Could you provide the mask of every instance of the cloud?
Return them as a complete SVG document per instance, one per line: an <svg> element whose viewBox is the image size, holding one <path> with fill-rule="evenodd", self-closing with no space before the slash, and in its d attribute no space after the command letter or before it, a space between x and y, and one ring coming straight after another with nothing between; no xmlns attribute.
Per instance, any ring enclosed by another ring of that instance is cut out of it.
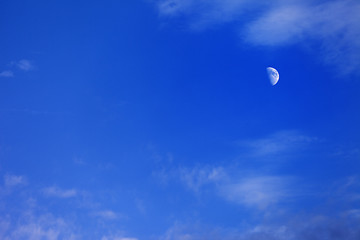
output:
<svg viewBox="0 0 360 240"><path fill-rule="evenodd" d="M135 201L136 207L141 214L145 214L147 209L146 208L144 201L138 198L136 198Z"/></svg>
<svg viewBox="0 0 360 240"><path fill-rule="evenodd" d="M35 215L34 213L27 211L18 216L12 219L8 217L4 216L0 216L0 238L5 240L16 239L20 239L39 240L37 239L50 240L63 239L74 240L79 239L77 234L75 233L75 229L68 223L61 218L57 218L50 214Z"/></svg>
<svg viewBox="0 0 360 240"><path fill-rule="evenodd" d="M34 66L32 62L28 60L24 59L18 61L9 62L11 63L7 65L9 66L7 67L14 68L14 67L22 71L26 71L24 72L30 71L34 69ZM14 77L14 72L10 70L6 70L1 72L0 73L0 77L9 78Z"/></svg>
<svg viewBox="0 0 360 240"><path fill-rule="evenodd" d="M7 71L9 70L0 72L0 77L5 77L9 78L14 76L13 72L11 71Z"/></svg>
<svg viewBox="0 0 360 240"><path fill-rule="evenodd" d="M245 157L255 157L261 159L272 157L277 155L286 156L287 153L293 154L297 151L301 150L309 144L317 140L315 137L310 137L300 133L300 132L294 130L290 131L289 130L285 131L279 131L268 136L260 138L255 139L251 139L238 141L238 145L243 149L245 153Z"/></svg>
<svg viewBox="0 0 360 240"><path fill-rule="evenodd" d="M118 218L118 214L117 214L114 212L110 210L105 210L103 211L94 212L96 213L94 215L105 219L112 220Z"/></svg>
<svg viewBox="0 0 360 240"><path fill-rule="evenodd" d="M158 1L158 8L161 16L171 17L175 17L183 15L189 18L191 22L190 26L194 28L206 28L212 25L231 21L235 19L240 16L248 10L263 4L256 3L250 0L164 0L162 1Z"/></svg>
<svg viewBox="0 0 360 240"><path fill-rule="evenodd" d="M270 2L266 1L234 0L162 0L157 2L160 14L163 18L176 17L188 20L190 29L205 29L217 25L231 22L239 30L241 38L247 43L254 45L260 45L269 47L284 46L292 44L298 44L303 45L314 44L312 53L317 56L321 55L324 63L329 64L336 68L339 74L350 74L354 72L359 73L360 65L360 16L360 2L356 0L335 0L329 1L307 0L275 0Z"/></svg>
<svg viewBox="0 0 360 240"><path fill-rule="evenodd" d="M160 240L192 240L196 239L200 240L204 239L208 239L210 240L215 239L220 236L218 236L218 229L215 230L197 223L187 224L182 224L178 222L175 222L174 225L169 228L164 235L160 237ZM225 239L227 239L225 235L221 236Z"/></svg>
<svg viewBox="0 0 360 240"><path fill-rule="evenodd" d="M304 42L309 40L313 40L320 43L318 54L321 54L325 63L335 65L344 75L358 70L360 66L360 27L358 23L360 20L360 5L359 1L347 0L338 1L331 1L317 5L284 5L278 8L271 9L255 21L248 24L244 33L245 40L255 45L274 46L280 46Z"/></svg>
<svg viewBox="0 0 360 240"><path fill-rule="evenodd" d="M207 167L201 168L202 167L189 168L181 168L179 171L179 179L188 188L196 193L201 193L206 188L211 188L219 196L225 200L247 207L256 208L260 210L264 210L269 207L278 203L287 201L294 197L297 193L292 189L296 186L293 178L282 176L264 175L259 172L255 175L249 175L237 170L232 169L230 172L231 167Z"/></svg>
<svg viewBox="0 0 360 240"><path fill-rule="evenodd" d="M306 28L309 28L311 24L311 17L312 13L308 11L305 7L301 6L286 6L274 9L268 12L263 16L251 23L247 27L247 31L245 35L246 40L252 43L256 44L273 46L276 45L292 43L300 40L304 35Z"/></svg>
<svg viewBox="0 0 360 240"><path fill-rule="evenodd" d="M30 223L26 225L19 226L19 228L14 231L11 235L15 239L43 239L47 239L52 240L59 239L60 231L51 227L45 227L41 225L34 223Z"/></svg>
<svg viewBox="0 0 360 240"><path fill-rule="evenodd" d="M187 187L196 192L199 192L201 188L210 183L213 183L221 180L225 177L226 173L225 173L223 168L221 167L212 167L206 166L208 167L196 167L192 169L186 168L180 168L179 171L179 175L180 179Z"/></svg>
<svg viewBox="0 0 360 240"><path fill-rule="evenodd" d="M236 203L251 207L256 207L260 209L264 209L273 204L275 204L281 201L284 202L290 198L294 196L292 188L289 184L290 180L286 177L274 176L260 176L258 177L251 177L243 178L238 180L234 180L221 186L220 187L220 194L227 199Z"/></svg>
<svg viewBox="0 0 360 240"><path fill-rule="evenodd" d="M360 210L359 205L360 201L352 199L351 196L360 192L358 176L351 176L337 184L330 183L330 192L326 198L319 201L312 199L318 202L310 207L306 206L301 212L292 208L286 208L282 205L278 206L277 211L269 212L260 219L253 221L249 215L245 215L238 223L232 223L232 227L227 227L207 225L193 219L189 222L175 221L173 225L159 238L162 240L260 240L266 239L271 240L336 240L340 239L345 240L355 240L360 239ZM280 196L290 190L285 183L290 181L285 178L263 177L249 177L243 179L234 190L232 188L230 192L235 194L240 191L241 198L246 204L248 195L250 204L257 204L258 198L262 203L263 193L270 193L269 196L273 196L274 193L282 193L270 199L289 198L286 196ZM260 194L260 199L256 193L253 198L252 192L259 190Z"/></svg>
<svg viewBox="0 0 360 240"><path fill-rule="evenodd" d="M360 204L360 180L359 176L350 176L344 181L338 181L340 182L333 187L338 190L337 191L333 197L335 199L336 196L341 196L341 201L346 201L348 205L351 205L352 203L356 203Z"/></svg>
<svg viewBox="0 0 360 240"><path fill-rule="evenodd" d="M24 59L23 59L15 63L15 64L20 70L27 71L33 70L34 68L33 64L28 60Z"/></svg>
<svg viewBox="0 0 360 240"><path fill-rule="evenodd" d="M294 216L288 220L284 220L279 223L265 224L267 223L256 225L251 227L247 226L240 226L237 228L224 228L209 226L198 224L194 226L194 223L188 224L180 224L177 222L171 227L166 232L160 239L163 240L244 240L261 240L265 239L272 240L321 240L325 239L330 240L336 240L340 239L345 240L356 240L360 238L360 218L350 218L342 216L337 216L333 217L325 215L309 214L301 216Z"/></svg>
<svg viewBox="0 0 360 240"><path fill-rule="evenodd" d="M242 16L246 14L252 13L253 19L260 16L265 13L270 9L274 9L286 4L303 3L312 2L308 0L298 1L300 0L275 0L270 2L246 0L157 0L157 6L161 17L176 17L185 16L190 25L190 27L197 26L203 29L208 28L215 24L221 24L231 22L237 22L240 26L250 22L242 19Z"/></svg>
<svg viewBox="0 0 360 240"><path fill-rule="evenodd" d="M360 235L360 218L348 218L340 216L333 217L324 215L318 215L314 214L309 216L309 215L291 219L288 222L281 225L277 225L265 224L257 226L247 232L241 239L251 239L255 240L260 239L289 240L298 240L302 239L321 240L323 239L332 240L342 239L347 240L352 240L359 239Z"/></svg>
<svg viewBox="0 0 360 240"><path fill-rule="evenodd" d="M122 240L137 240L136 238L132 238L124 232L120 231L118 224L109 224L103 220L110 220L120 218L121 214L108 210L101 210L102 203L94 200L90 193L73 189L62 189L54 186L39 190L37 189L36 185L27 185L17 191L10 191L9 187L17 186L25 183L25 177L8 174L4 176L5 191L4 195L0 186L0 240L22 239L37 240L59 240L63 239L70 240L95 239ZM55 199L44 198L43 195L50 197L60 198L60 201L52 201ZM74 198L70 203L63 200L68 200L68 198ZM84 218L86 223L84 224Z"/></svg>
<svg viewBox="0 0 360 240"><path fill-rule="evenodd" d="M7 175L4 176L4 183L5 187L13 187L19 185L26 184L26 181L24 177L23 176L19 176L7 174Z"/></svg>
<svg viewBox="0 0 360 240"><path fill-rule="evenodd" d="M100 239L103 240L139 240L136 238L123 237L122 235L112 235L110 236L104 236Z"/></svg>
<svg viewBox="0 0 360 240"><path fill-rule="evenodd" d="M251 208L263 211L283 203L288 203L293 201L296 197L303 196L310 193L302 189L300 179L293 176L282 175L278 173L273 173L268 169L274 169L282 163L282 161L268 161L268 159L275 160L289 159L293 155L297 155L306 148L308 144L318 140L316 138L307 136L297 131L279 131L268 136L255 139L242 140L237 142L237 146L241 147L242 153L235 163L230 163L223 165L199 165L192 167L180 167L170 170L163 169L159 172L152 173L163 183L168 183L172 180L178 181L188 189L198 195L211 193L216 195L226 201L234 203L246 208ZM256 168L251 164L257 161L261 161L261 166L257 166L259 162L255 163ZM250 163L248 167L246 163Z"/></svg>
<svg viewBox="0 0 360 240"><path fill-rule="evenodd" d="M56 187L49 187L44 189L43 188L43 193L48 196L62 198L69 198L77 196L78 192L74 189L68 189L66 190L60 189Z"/></svg>

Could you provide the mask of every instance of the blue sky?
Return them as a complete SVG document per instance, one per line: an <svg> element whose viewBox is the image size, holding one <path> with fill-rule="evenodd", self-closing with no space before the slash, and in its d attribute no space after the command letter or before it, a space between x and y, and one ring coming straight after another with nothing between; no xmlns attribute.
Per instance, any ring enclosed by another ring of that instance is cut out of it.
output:
<svg viewBox="0 0 360 240"><path fill-rule="evenodd" d="M0 3L0 182L0 239L41 240L67 239L132 240L203 240L207 239L242 240L271 239L275 240L360 239L360 23L360 3L355 0L279 0L269 1L231 0L127 0L85 1L5 0ZM272 87L265 71L268 66L276 68L281 76L278 84Z"/></svg>

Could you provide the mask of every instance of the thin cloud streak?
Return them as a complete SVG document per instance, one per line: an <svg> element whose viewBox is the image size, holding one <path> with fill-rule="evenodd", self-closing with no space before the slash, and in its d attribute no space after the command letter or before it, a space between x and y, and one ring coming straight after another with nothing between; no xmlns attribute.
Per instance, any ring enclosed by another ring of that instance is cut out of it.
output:
<svg viewBox="0 0 360 240"><path fill-rule="evenodd" d="M0 73L0 77L9 78L14 77L14 75L12 71L5 70L7 71L3 71Z"/></svg>
<svg viewBox="0 0 360 240"><path fill-rule="evenodd" d="M30 60L24 59L23 59L19 61L13 61L8 64L8 68L10 68L13 70L5 70L1 72L0 73L0 78L10 78L14 77L14 70L16 73L16 69L22 71L27 72L35 69L35 68L33 64Z"/></svg>
<svg viewBox="0 0 360 240"><path fill-rule="evenodd" d="M4 177L4 183L5 187L13 187L19 185L26 184L26 181L24 177L23 176L19 176L7 174Z"/></svg>
<svg viewBox="0 0 360 240"><path fill-rule="evenodd" d="M318 5L285 5L278 8L274 8L255 21L248 24L243 35L244 40L252 44L268 46L282 46L292 44L302 43L308 40L313 40L320 43L320 48L316 55L321 55L324 62L335 66L342 74L349 74L358 70L360 66L360 27L358 23L360 20L360 3L352 0L347 0L343 1L333 1Z"/></svg>
<svg viewBox="0 0 360 240"><path fill-rule="evenodd" d="M192 169L187 168L183 168L179 169L179 176L181 181L190 189L195 192L198 192L206 185L220 181L221 181L226 177L226 173L222 167L212 167L206 166L208 167L196 167Z"/></svg>
<svg viewBox="0 0 360 240"><path fill-rule="evenodd" d="M261 176L259 177L250 177L242 179L228 183L220 187L220 192L222 196L229 200L242 205L250 207L256 207L263 210L272 205L276 204L280 202L284 202L288 200L294 196L292 189L294 188L288 183L292 181L289 178L277 176Z"/></svg>
<svg viewBox="0 0 360 240"><path fill-rule="evenodd" d="M16 220L4 216L0 217L0 238L5 240L16 239L28 239L33 240L40 239L49 240L62 239L66 239L73 240L80 239L74 227L63 219L54 217L53 215L49 214L36 215L30 211L21 214Z"/></svg>
<svg viewBox="0 0 360 240"><path fill-rule="evenodd" d="M330 216L315 213L299 216L294 215L287 220L279 221L282 223L264 223L252 227L240 226L237 228L216 228L209 226L198 224L194 227L194 223L188 224L181 224L177 222L167 230L160 239L165 240L223 240L262 240L266 239L275 240L301 240L305 239L320 240L326 239L329 240L336 240L340 239L345 240L356 240L360 238L360 218L352 217L348 217L341 214L335 216Z"/></svg>
<svg viewBox="0 0 360 240"><path fill-rule="evenodd" d="M158 1L158 7L161 17L172 17L185 16L190 19L189 24L190 28L194 30L205 29L210 27L213 25L217 25L223 23L230 22L242 15L245 12L257 6L261 6L261 3L255 3L250 0L190 0L167 0L163 1Z"/></svg>
<svg viewBox="0 0 360 240"><path fill-rule="evenodd" d="M94 215L105 219L112 220L117 219L119 217L118 214L110 210L105 210L103 211L99 211L95 213L94 214Z"/></svg>
<svg viewBox="0 0 360 240"><path fill-rule="evenodd" d="M43 193L48 196L62 198L71 198L77 196L78 192L74 189L69 189L65 190L55 187L50 187L43 189Z"/></svg>
<svg viewBox="0 0 360 240"><path fill-rule="evenodd" d="M260 45L270 47L279 47L294 44L306 45L312 43L321 45L313 52L315 56L320 56L323 62L332 66L336 69L338 74L344 74L359 73L360 65L360 16L360 3L355 0L335 0L326 2L313 0L300 1L296 0L289 1L277 0L270 3L266 2L257 2L245 0L230 0L222 1L214 0L206 1L188 0L184 1L178 0L157 1L160 16L165 17L185 17L189 23L189 29L205 29L217 25L232 22L240 29L240 35L244 42L253 45ZM252 18L247 20L242 17L246 14L251 14Z"/></svg>
<svg viewBox="0 0 360 240"><path fill-rule="evenodd" d="M198 195L207 192L213 193L226 201L234 203L246 208L250 208L263 211L283 203L288 203L309 194L309 189L305 190L301 183L301 179L291 176L284 175L269 172L267 167L271 162L271 169L282 163L282 161L278 161L298 153L304 149L310 143L317 141L317 138L307 136L297 131L292 131L279 131L265 137L238 141L237 146L241 148L242 152L241 156L242 162L262 162L261 167L253 168L248 168L243 165L234 164L213 166L209 165L198 165L194 167L181 167L169 171L163 170L153 174L156 177L163 182L167 183L171 180L179 181L188 189ZM268 161L268 159L276 159L277 161Z"/></svg>
<svg viewBox="0 0 360 240"><path fill-rule="evenodd" d="M205 168L195 167L197 168L190 169L182 168L179 172L179 177L186 187L198 194L200 194L206 188L211 188L218 195L226 201L233 202L247 208L255 208L260 210L264 210L279 203L288 201L297 195L297 192L293 190L299 187L295 183L291 177L271 175L266 175L259 173L254 176L243 174L240 170L230 175L229 170L223 167L203 167Z"/></svg>
<svg viewBox="0 0 360 240"><path fill-rule="evenodd" d="M33 63L32 65L31 61L24 59L23 59L15 63L15 64L20 70L27 71L33 70L34 68Z"/></svg>
<svg viewBox="0 0 360 240"><path fill-rule="evenodd" d="M308 144L312 143L318 140L318 139L314 137L310 137L298 131L292 130L285 131L279 131L267 136L255 139L240 140L237 143L240 147L244 149L244 153L245 157L253 157L257 158L261 160L278 155L284 156L289 153L293 154L300 150L301 150L308 146Z"/></svg>
<svg viewBox="0 0 360 240"><path fill-rule="evenodd" d="M122 233L117 235L104 236L100 239L103 240L138 240L137 238L127 237L123 237Z"/></svg>

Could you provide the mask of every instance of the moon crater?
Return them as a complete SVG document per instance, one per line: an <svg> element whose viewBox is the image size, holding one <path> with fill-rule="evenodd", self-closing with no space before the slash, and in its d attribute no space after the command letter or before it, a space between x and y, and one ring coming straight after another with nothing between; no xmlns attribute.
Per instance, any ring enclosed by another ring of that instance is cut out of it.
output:
<svg viewBox="0 0 360 240"><path fill-rule="evenodd" d="M278 71L274 68L270 67L267 67L267 73L271 84L273 87L276 83L277 85L277 83L279 79L279 75Z"/></svg>

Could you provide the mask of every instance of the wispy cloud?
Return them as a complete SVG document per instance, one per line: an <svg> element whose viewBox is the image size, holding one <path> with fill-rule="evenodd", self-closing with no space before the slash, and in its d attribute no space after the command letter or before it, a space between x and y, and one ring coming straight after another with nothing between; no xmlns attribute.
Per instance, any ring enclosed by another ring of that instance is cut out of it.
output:
<svg viewBox="0 0 360 240"><path fill-rule="evenodd" d="M322 214L313 213L300 216L294 216L287 220L284 219L278 223L269 224L265 223L250 227L242 226L233 229L229 228L214 227L198 224L194 226L194 223L188 224L180 224L177 222L165 232L161 239L164 240L218 240L262 240L266 239L277 240L298 240L302 239L323 240L321 239L334 240L342 239L347 240L357 240L360 236L360 218L350 218L339 215L333 217Z"/></svg>
<svg viewBox="0 0 360 240"><path fill-rule="evenodd" d="M116 219L120 216L118 214L110 210L102 210L104 211L99 211L94 213L94 215L102 218L110 220Z"/></svg>
<svg viewBox="0 0 360 240"><path fill-rule="evenodd" d="M23 59L19 61L13 61L8 64L8 67L13 70L7 70L0 72L0 77L7 78L15 77L14 76L14 70L16 73L16 69L19 70L27 72L33 70L35 68L31 60Z"/></svg>
<svg viewBox="0 0 360 240"><path fill-rule="evenodd" d="M282 159L289 159L289 156L295 155L307 148L308 144L318 140L316 138L307 136L297 131L280 131L263 137L238 141L236 146L241 148L241 162L257 163L261 162L261 167L257 166L255 168L250 164L248 168L246 164L230 163L227 165L197 165L193 167L180 167L167 171L163 169L153 175L163 182L167 183L172 180L176 180L180 182L188 189L199 195L211 192L225 200L242 206L248 208L254 208L260 210L265 210L282 203L287 203L291 202L298 197L309 193L310 189L303 189L300 179L294 176L283 175L269 171L277 166L282 164Z"/></svg>
<svg viewBox="0 0 360 240"><path fill-rule="evenodd" d="M195 192L199 192L201 188L208 184L223 180L226 176L226 174L223 168L221 167L211 167L207 166L205 167L196 167L191 169L187 168L180 168L178 173L179 173L180 180L189 188Z"/></svg>
<svg viewBox="0 0 360 240"><path fill-rule="evenodd" d="M22 113L27 114L40 116L42 115L51 116L68 115L72 113L68 112L52 111L37 110L35 109L22 108L24 109L16 108L10 108L6 109L0 109L0 112L18 113ZM78 163L80 162L75 162L75 161L73 162Z"/></svg>
<svg viewBox="0 0 360 240"><path fill-rule="evenodd" d="M136 238L123 237L122 235L111 235L109 236L104 236L100 239L103 240L139 240Z"/></svg>
<svg viewBox="0 0 360 240"><path fill-rule="evenodd" d="M14 76L13 72L8 70L0 72L0 77L4 77L9 78Z"/></svg>
<svg viewBox="0 0 360 240"><path fill-rule="evenodd" d="M297 131L293 130L287 131L279 131L267 136L254 139L241 140L237 142L239 146L244 149L244 155L248 157L256 157L260 159L264 159L278 155L285 156L289 153L293 154L297 151L304 149L310 143L317 141L317 138L308 136Z"/></svg>
<svg viewBox="0 0 360 240"><path fill-rule="evenodd" d="M359 203L360 205L360 177L358 176L351 176L346 179L347 180L341 181L334 186L334 188L338 190L334 194L333 198L335 199L339 197L337 196L341 196L340 200L342 201L346 201L350 206L352 202L353 203Z"/></svg>
<svg viewBox="0 0 360 240"><path fill-rule="evenodd" d="M220 187L220 191L221 195L227 199L236 203L251 207L255 206L260 209L265 209L269 206L280 202L286 202L290 198L294 197L294 190L293 192L294 185L290 185L291 179L280 176L260 176L258 177L248 177L241 179L232 181L227 183Z"/></svg>
<svg viewBox="0 0 360 240"><path fill-rule="evenodd" d="M203 29L211 27L215 25L231 22L240 29L241 37L245 42L256 45L261 45L270 47L294 44L312 43L320 45L314 53L316 55L321 55L324 62L333 66L342 74L347 74L355 72L359 73L360 65L360 25L357 23L360 22L360 2L355 0L338 0L328 1L306 0L301 1L297 0L283 1L285 0L264 1L234 0L162 0L158 2L158 8L162 17L185 17L189 23L189 27L193 29Z"/></svg>
<svg viewBox="0 0 360 240"><path fill-rule="evenodd" d="M244 33L245 40L256 45L273 46L279 46L297 43L301 43L308 40L317 40L320 44L320 48L318 54L323 55L324 62L330 64L335 65L342 73L347 74L358 70L360 66L360 27L358 23L360 20L360 2L351 0L338 1L331 1L321 4L284 4L277 8L271 9L255 21L248 24Z"/></svg>
<svg viewBox="0 0 360 240"><path fill-rule="evenodd" d="M143 200L138 198L136 198L135 201L136 206L139 212L143 214L146 214L146 206Z"/></svg>
<svg viewBox="0 0 360 240"><path fill-rule="evenodd" d="M15 65L21 70L25 71L29 71L34 69L34 67L31 61L24 59L21 60L17 62L15 62Z"/></svg>
<svg viewBox="0 0 360 240"><path fill-rule="evenodd" d="M189 19L189 24L192 29L202 29L210 27L214 25L214 24L218 24L232 21L242 15L246 11L255 7L256 6L263 5L250 0L163 0L158 2L158 8L161 15L162 16L170 17L185 16Z"/></svg>
<svg viewBox="0 0 360 240"><path fill-rule="evenodd" d="M13 187L19 185L25 184L26 182L25 178L23 176L19 176L7 174L4 177L4 183L5 187Z"/></svg>
<svg viewBox="0 0 360 240"><path fill-rule="evenodd" d="M0 186L0 239L8 240L12 239L49 240L63 239L74 240L92 239L123 240L138 240L130 236L125 232L119 230L118 224L108 224L112 220L121 218L122 215L106 208L104 211L101 203L93 200L91 193L74 189L63 189L54 186L39 190L35 184L27 184L22 188L17 191L11 191L14 187L25 183L25 176L20 176L7 174L4 178L4 186ZM83 219L86 219L86 225L83 224ZM54 198L60 201L53 202ZM63 208L64 204L68 207Z"/></svg>
<svg viewBox="0 0 360 240"><path fill-rule="evenodd" d="M61 189L57 187L50 187L43 189L43 193L48 196L62 198L69 198L77 196L78 193L77 190L73 189Z"/></svg>
<svg viewBox="0 0 360 240"><path fill-rule="evenodd" d="M86 162L83 158L75 156L73 159L74 164L83 166L88 164Z"/></svg>
<svg viewBox="0 0 360 240"><path fill-rule="evenodd" d="M196 193L200 193L207 187L212 188L214 192L225 200L247 207L254 207L261 210L264 210L270 206L281 202L285 202L294 197L297 193L293 189L300 186L295 185L293 178L283 176L269 175L265 175L258 171L257 175L248 175L236 169L235 174L233 169L222 167L205 167L203 168L197 167L195 168L181 168L179 171L179 178L185 185L188 188Z"/></svg>
<svg viewBox="0 0 360 240"><path fill-rule="evenodd" d="M294 240L307 239L320 240L324 239L333 240L341 239L352 240L357 240L360 236L360 215L359 200L355 200L351 197L360 192L358 176L352 176L338 183L331 183L330 192L324 200L317 203L311 208L307 208L300 212L291 208L285 208L284 205L279 205L277 209L281 211L267 213L262 220L255 224L247 220L249 216L245 215L243 220L233 228L225 228L218 226L212 226L204 224L198 221L185 222L177 221L166 231L160 239L165 240L203 240L207 239L216 240L261 240L265 239L280 240ZM288 193L293 191L289 183L293 182L292 179L273 177L247 177L241 179L234 187L230 186L229 192L226 195L230 196L235 195L235 199L247 205L256 205L260 206L265 203L270 203L274 201L278 201L289 198Z"/></svg>
<svg viewBox="0 0 360 240"><path fill-rule="evenodd" d="M50 240L61 239L65 239L74 240L79 239L73 228L70 224L66 223L62 218L57 218L49 214L39 215L35 215L30 212L28 212L21 215L17 221L13 221L8 218L4 218L0 217L0 235L1 239L29 239L33 240L38 239Z"/></svg>

